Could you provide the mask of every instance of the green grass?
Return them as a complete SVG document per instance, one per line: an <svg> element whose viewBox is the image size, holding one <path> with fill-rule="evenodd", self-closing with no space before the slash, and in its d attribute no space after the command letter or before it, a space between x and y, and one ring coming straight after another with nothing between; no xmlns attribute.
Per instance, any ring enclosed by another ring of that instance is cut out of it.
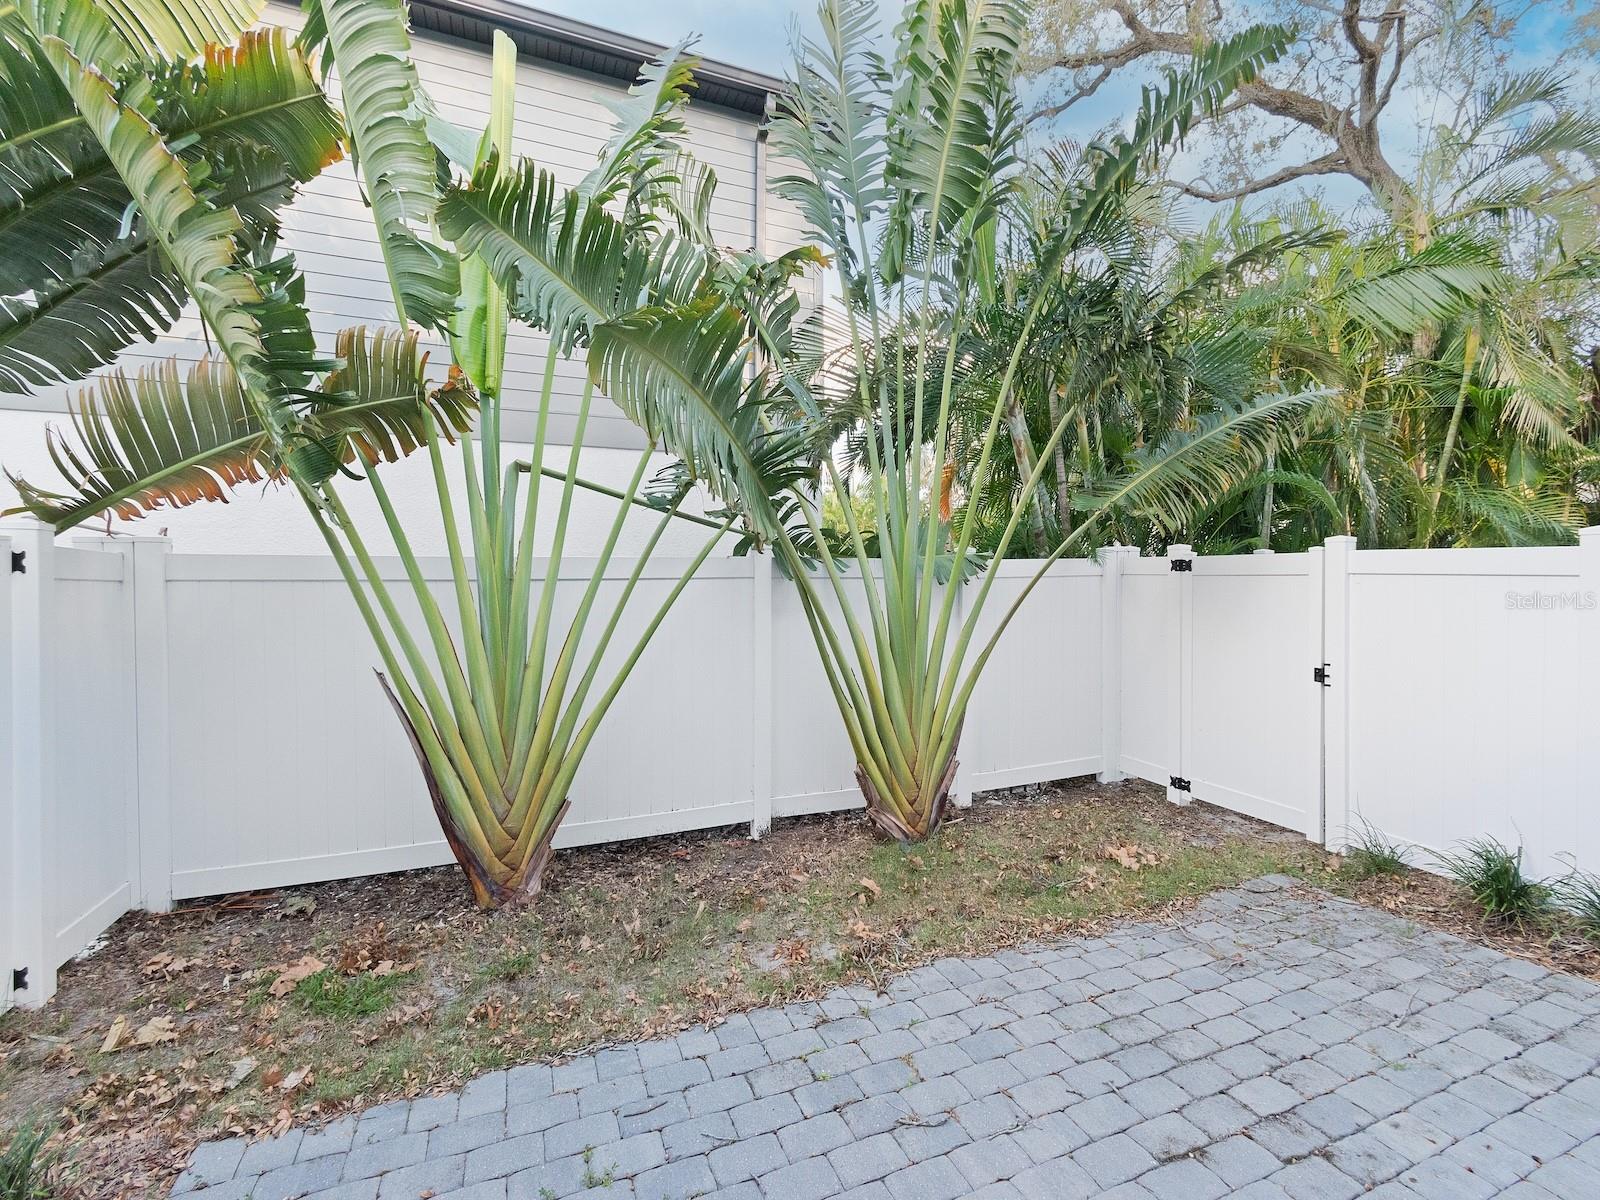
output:
<svg viewBox="0 0 1600 1200"><path fill-rule="evenodd" d="M370 973L347 976L330 969L324 969L300 981L292 994L296 1003L305 1010L318 1016L349 1019L371 1016L383 1012L394 1000L397 991L406 978L402 975L377 975Z"/></svg>
<svg viewBox="0 0 1600 1200"><path fill-rule="evenodd" d="M54 1131L48 1124L30 1119L11 1131L0 1154L0 1200L51 1200L65 1194L66 1164L63 1148L46 1146Z"/></svg>
<svg viewBox="0 0 1600 1200"><path fill-rule="evenodd" d="M1399 842L1392 840L1368 822L1360 820L1359 827L1351 832L1352 842L1345 852L1341 873L1350 879L1360 880L1383 876L1402 876L1411 868L1409 848Z"/></svg>
<svg viewBox="0 0 1600 1200"><path fill-rule="evenodd" d="M1481 838L1464 842L1459 852L1440 856L1440 861L1451 878L1466 889L1486 917L1505 922L1527 921L1544 916L1552 894L1548 885L1525 876L1522 871L1522 848L1512 850L1493 838Z"/></svg>
<svg viewBox="0 0 1600 1200"><path fill-rule="evenodd" d="M585 1189L610 1188L615 1180L615 1166L608 1167L603 1172L595 1172L593 1164L595 1151L593 1147L588 1147L583 1151L582 1159L584 1168L581 1182Z"/></svg>
<svg viewBox="0 0 1600 1200"><path fill-rule="evenodd" d="M1600 942L1600 875L1575 871L1551 885L1553 896L1572 916L1583 935L1593 941Z"/></svg>

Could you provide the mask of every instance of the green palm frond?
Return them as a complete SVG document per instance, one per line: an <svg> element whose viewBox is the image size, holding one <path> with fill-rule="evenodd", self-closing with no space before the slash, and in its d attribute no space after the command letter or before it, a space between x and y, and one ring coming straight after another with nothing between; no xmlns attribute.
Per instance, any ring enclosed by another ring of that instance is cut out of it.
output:
<svg viewBox="0 0 1600 1200"><path fill-rule="evenodd" d="M427 108L412 58L405 0L306 0L310 15L299 42L307 48L323 39L338 76L353 156L378 228L380 244L401 315L430 329L445 330L459 289L459 265L453 253L427 240L441 186L441 155L428 137Z"/></svg>
<svg viewBox="0 0 1600 1200"><path fill-rule="evenodd" d="M236 210L214 206L197 195L187 165L166 145L160 133L140 111L120 106L114 85L99 71L85 64L66 41L53 37L42 43L46 57L73 98L76 108L112 163L167 261L193 297L218 346L260 408L257 414L276 439L285 435L294 420L284 398L302 389L317 364L305 309L295 305L282 259L254 270L243 265L237 236L244 228ZM72 0L84 41L95 42L97 12L86 0Z"/></svg>
<svg viewBox="0 0 1600 1200"><path fill-rule="evenodd" d="M668 234L652 245L632 236L621 221L575 191L562 192L552 175L525 161L516 172L502 173L495 161L486 162L467 187L454 186L445 194L438 211L439 228L464 253L481 255L516 315L548 333L563 351L578 343L593 326L645 302L672 303L691 298L703 277L708 263L702 248Z"/></svg>
<svg viewBox="0 0 1600 1200"><path fill-rule="evenodd" d="M874 223L888 195L884 180L885 140L880 124L885 103L883 61L871 50L870 35L877 21L877 6L870 0L824 0L817 10L824 40L805 43L791 91L781 99L771 126L772 143L781 160L797 162L804 170L775 176L774 189L797 206L807 218L814 235L822 238L853 279L860 275L859 254L850 235L851 224L861 234Z"/></svg>
<svg viewBox="0 0 1600 1200"><path fill-rule="evenodd" d="M1055 222L1040 258L1042 275L1049 277L1103 215L1109 203L1134 185L1146 156L1182 140L1198 119L1213 116L1225 98L1240 84L1254 79L1262 68L1282 58L1292 40L1289 32L1278 25L1255 25L1228 39L1211 44L1193 56L1183 71L1166 70L1162 88L1146 86L1130 132L1090 145L1085 155L1092 164L1085 179L1068 187L1062 198L1063 215Z"/></svg>
<svg viewBox="0 0 1600 1200"><path fill-rule="evenodd" d="M209 44L229 44L258 20L265 7L265 0L102 0L94 6L100 11L92 22L84 23L81 0L20 0L19 6L32 28L42 36L58 36L79 47L80 57L100 68L111 68L135 58L184 60L200 55Z"/></svg>
<svg viewBox="0 0 1600 1200"><path fill-rule="evenodd" d="M243 484L281 478L285 465L233 370L224 359L207 356L182 372L175 358L134 372L112 371L71 401L72 435L51 429L48 450L66 488L55 492L8 473L26 511L62 531L108 508L127 520L161 508L181 508L200 501L227 501L229 491ZM430 394L415 332L343 330L338 337L340 365L325 378L321 391L302 401L304 419L291 455L307 460L301 473L328 475L342 463L395 461L423 444L431 421L449 435L469 428L475 398L469 389L450 385Z"/></svg>
<svg viewBox="0 0 1600 1200"><path fill-rule="evenodd" d="M1025 8L1014 0L957 0L937 6L923 87L922 136L894 142L886 173L906 202L899 211L925 220L931 237L941 238L979 205L1014 162L1014 149L1021 135L1021 123L996 121L997 106L1010 90L1010 78L1026 25Z"/></svg>
<svg viewBox="0 0 1600 1200"><path fill-rule="evenodd" d="M1347 283L1332 299L1355 320L1389 337L1407 336L1430 324L1442 323L1509 284L1494 247L1469 234L1452 234L1436 238L1424 248Z"/></svg>
<svg viewBox="0 0 1600 1200"><path fill-rule="evenodd" d="M227 500L227 490L277 473L268 461L270 442L233 370L224 361L208 357L194 364L183 378L176 359L148 366L131 375L116 369L82 392L71 404L73 439L52 427L49 439L49 453L67 488L54 493L7 472L25 510L61 531L109 508L126 520L163 507L182 507L203 500Z"/></svg>
<svg viewBox="0 0 1600 1200"><path fill-rule="evenodd" d="M0 393L26 393L41 385L83 378L96 368L111 362L120 350L139 339L154 341L174 324L188 295L180 279L144 239L127 238L97 250L83 261L81 274L67 282L41 281L26 297L0 297Z"/></svg>
<svg viewBox="0 0 1600 1200"><path fill-rule="evenodd" d="M1168 534L1180 533L1196 513L1203 511L1216 497L1234 490L1243 478L1262 468L1269 450L1280 437L1283 424L1321 400L1325 393L1314 391L1267 396L1250 405L1222 411L1196 421L1193 429L1181 430L1137 459L1133 471L1085 494L1077 506L1089 513L1129 512L1151 521Z"/></svg>
<svg viewBox="0 0 1600 1200"><path fill-rule="evenodd" d="M659 59L646 64L624 100L608 103L614 117L612 134L602 151L598 163L579 185L579 192L603 205L625 195L629 214L650 214L663 204L677 182L678 139L687 130L681 113L694 87L693 70L698 60L687 55L688 38L667 50Z"/></svg>
<svg viewBox="0 0 1600 1200"><path fill-rule="evenodd" d="M9 84L0 103L0 140L17 148L0 156L0 393L83 377L136 339L154 340L175 321L187 293L182 278L156 247L143 213L129 217L132 197L120 173L30 39L0 37L0 76ZM304 60L280 30L247 33L236 47L209 47L201 63L153 67L138 110L201 182L206 199L218 208L233 207L244 223L237 234L256 244L270 243L276 232L277 213L296 187L339 156L339 125Z"/></svg>
<svg viewBox="0 0 1600 1200"><path fill-rule="evenodd" d="M420 351L417 332L355 327L341 331L336 339L338 366L326 376L318 393L310 399L303 427L304 437L335 464L394 462L425 445L431 424L448 439L470 429L476 404L475 392L458 377L432 393L426 377L427 354Z"/></svg>
<svg viewBox="0 0 1600 1200"><path fill-rule="evenodd" d="M229 148L269 148L285 161L285 176L300 182L309 180L341 157L341 124L314 77L308 59L281 28L247 31L235 45L208 45L199 64L179 63L157 87L154 123L173 141L203 143L207 156L221 161Z"/></svg>
<svg viewBox="0 0 1600 1200"><path fill-rule="evenodd" d="M1440 523L1455 525L1459 544L1518 545L1563 545L1575 543L1578 529L1584 524L1582 510L1573 506L1566 496L1527 489L1480 485L1461 479L1448 482L1442 495L1444 513ZM1478 527L1487 527L1488 536L1480 536Z"/></svg>
<svg viewBox="0 0 1600 1200"><path fill-rule="evenodd" d="M594 328L590 350L590 374L619 408L644 428L648 436L684 460L693 476L721 500L746 506L761 534L774 534L781 522L770 498L808 478L811 468L808 441L797 428L769 433L766 419L780 396L768 393L766 372L749 375L751 356L744 314L714 296L691 305L641 310Z"/></svg>

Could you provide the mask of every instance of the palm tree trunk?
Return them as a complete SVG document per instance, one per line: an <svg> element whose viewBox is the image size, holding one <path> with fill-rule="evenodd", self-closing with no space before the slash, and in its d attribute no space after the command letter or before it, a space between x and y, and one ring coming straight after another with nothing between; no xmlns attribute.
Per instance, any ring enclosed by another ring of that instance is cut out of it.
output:
<svg viewBox="0 0 1600 1200"><path fill-rule="evenodd" d="M1026 480L1032 475L1036 459L1027 426L1025 410L1013 389L1006 398L1004 418L1016 461L1019 478ZM1044 521L1043 506L1036 488L1029 493L1019 497L1017 502L1026 506L1030 546L1035 556L1041 557L1049 552L1048 537Z"/></svg>
<svg viewBox="0 0 1600 1200"><path fill-rule="evenodd" d="M1265 485L1260 524L1260 541L1262 549L1271 549L1272 514L1274 503L1274 482L1269 478ZM1275 447L1268 451L1266 466L1269 474L1275 469Z"/></svg>
<svg viewBox="0 0 1600 1200"><path fill-rule="evenodd" d="M1466 332L1463 350L1463 361L1457 396L1441 453L1429 502L1429 509L1417 545L1425 547L1431 538L1440 502L1462 422L1472 371L1479 345L1479 331L1472 325Z"/></svg>

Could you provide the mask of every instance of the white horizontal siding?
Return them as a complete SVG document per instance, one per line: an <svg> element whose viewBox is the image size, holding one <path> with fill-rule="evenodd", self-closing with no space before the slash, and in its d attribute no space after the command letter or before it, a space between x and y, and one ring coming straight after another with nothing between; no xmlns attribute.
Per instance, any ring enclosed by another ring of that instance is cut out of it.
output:
<svg viewBox="0 0 1600 1200"><path fill-rule="evenodd" d="M350 162L340 162L307 185L284 217L284 241L306 275L313 330L328 351L337 332L354 324L389 325L396 319L370 218ZM624 98L627 88L621 83L523 57L519 62L514 143L516 150L551 171L562 185L574 186L593 165L608 136L613 116L608 104ZM709 223L720 243L731 249L748 250L757 242L757 120L731 111L691 103L686 118L691 149L717 174L718 186ZM444 115L467 129L479 129L487 122L491 61L487 47L429 34L414 34L414 56L419 76ZM508 345L505 436L518 441L531 441L545 342L541 336L523 328L513 330ZM209 343L192 307L165 337L129 347L118 362L131 370L173 356L189 362L206 352ZM559 442L570 440L585 376L581 363L564 363L556 375L552 437ZM638 429L602 397L594 404L584 441L593 446L642 447ZM798 224L770 197L765 251L778 254L803 240ZM61 412L76 384L45 389L33 396L0 396L0 407ZM267 9L267 21L298 29L303 17L297 7L273 2ZM449 353L442 338L423 338L440 378Z"/></svg>

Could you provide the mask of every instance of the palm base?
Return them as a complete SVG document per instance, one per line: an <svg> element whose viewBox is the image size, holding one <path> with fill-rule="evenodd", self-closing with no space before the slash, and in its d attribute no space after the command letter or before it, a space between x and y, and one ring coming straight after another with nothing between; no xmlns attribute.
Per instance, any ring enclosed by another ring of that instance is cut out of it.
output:
<svg viewBox="0 0 1600 1200"><path fill-rule="evenodd" d="M492 910L525 904L542 891L544 874L553 853L553 838L570 808L570 800L563 797L553 819L544 823L542 832L530 841L518 867L509 868L497 861L487 861L468 844L447 805L438 778L423 748L415 726L384 675L378 672L379 681L399 717L419 763L435 813L448 846L466 877L476 903L481 909ZM507 840L520 844L520 830L504 830ZM525 821L530 824L538 821L538 806L530 809Z"/></svg>
<svg viewBox="0 0 1600 1200"><path fill-rule="evenodd" d="M926 791L907 789L908 802L902 807L884 797L873 783L867 770L858 764L855 774L858 785L866 801L866 811L869 821L888 836L904 844L924 841L935 833L942 823L950 802L950 794L958 764L953 745L935 787Z"/></svg>

